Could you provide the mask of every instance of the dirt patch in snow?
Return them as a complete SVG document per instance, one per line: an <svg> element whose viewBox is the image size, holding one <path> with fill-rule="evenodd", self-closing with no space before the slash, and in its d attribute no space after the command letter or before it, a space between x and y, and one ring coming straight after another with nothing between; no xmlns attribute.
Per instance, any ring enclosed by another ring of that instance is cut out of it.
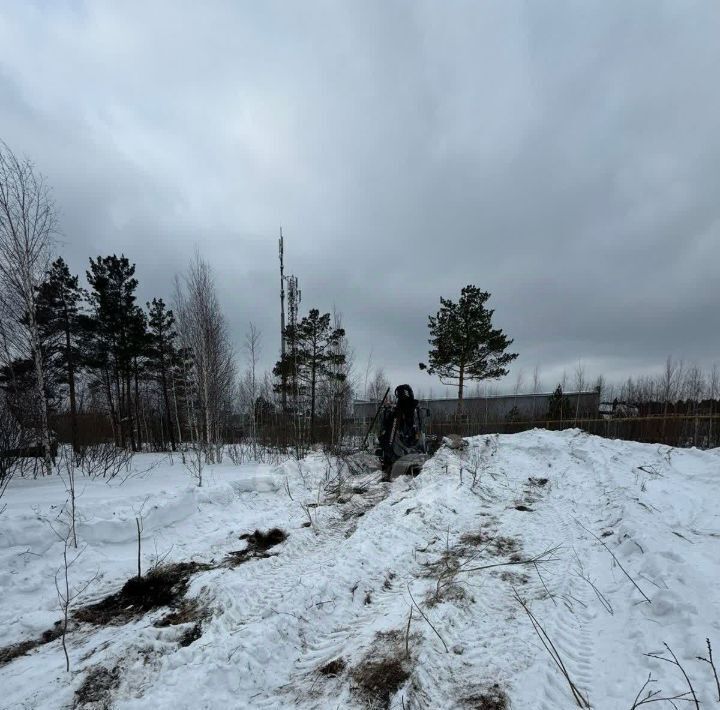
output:
<svg viewBox="0 0 720 710"><path fill-rule="evenodd" d="M274 527L265 532L256 529L253 533L240 535L240 539L247 540L248 547L250 547L256 551L264 551L281 543L287 539L287 533L280 528Z"/></svg>
<svg viewBox="0 0 720 710"><path fill-rule="evenodd" d="M286 532L279 528L275 527L263 532L257 529L252 533L241 535L239 539L247 541L247 546L244 550L231 551L225 559L225 563L232 567L237 566L252 559L261 559L270 556L267 551L280 544L286 540L288 536Z"/></svg>
<svg viewBox="0 0 720 710"><path fill-rule="evenodd" d="M479 547L484 546L487 552L503 556L519 552L521 546L517 539L500 535L494 535L488 531L481 531L477 533L467 533L460 537L460 543L474 547Z"/></svg>
<svg viewBox="0 0 720 710"><path fill-rule="evenodd" d="M120 682L120 673L118 665L110 669L103 666L95 666L90 668L82 684L75 693L73 706L74 710L109 710L112 706L112 693L118 686Z"/></svg>
<svg viewBox="0 0 720 710"><path fill-rule="evenodd" d="M207 607L201 604L199 600L195 599L183 599L176 608L154 624L157 627L164 627L196 622L201 621L209 617L210 613Z"/></svg>
<svg viewBox="0 0 720 710"><path fill-rule="evenodd" d="M0 667L10 662L16 658L25 655L30 651L39 645L38 640L28 640L0 648Z"/></svg>
<svg viewBox="0 0 720 710"><path fill-rule="evenodd" d="M391 699L400 687L406 682L410 674L406 666L400 658L392 657L379 660L368 660L352 671L352 677L359 695L372 707L380 707L389 708Z"/></svg>
<svg viewBox="0 0 720 710"><path fill-rule="evenodd" d="M369 707L389 708L392 698L410 677L411 663L405 652L405 633L400 631L376 633L373 645L365 656L349 673L353 682L353 692ZM411 640L415 639L415 635L411 635Z"/></svg>
<svg viewBox="0 0 720 710"><path fill-rule="evenodd" d="M81 608L73 613L73 618L77 621L101 625L123 624L150 611L163 607L177 607L185 595L191 576L197 572L210 569L210 566L194 562L164 565L152 570L142 577L132 577L127 581L119 592L110 595L99 602Z"/></svg>
<svg viewBox="0 0 720 710"><path fill-rule="evenodd" d="M191 625L182 632L177 641L181 647L187 647L202 636L203 625L203 621L210 617L210 610L197 599L183 599L177 607L161 619L155 623L155 627L164 627L182 625Z"/></svg>
<svg viewBox="0 0 720 710"><path fill-rule="evenodd" d="M509 707L509 700L507 694L502 690L498 684L493 684L476 692L462 700L462 706L474 710L507 710Z"/></svg>
<svg viewBox="0 0 720 710"><path fill-rule="evenodd" d="M468 594L464 587L452 579L451 579L442 584L438 584L435 589L429 592L425 597L425 601L428 606L433 607L445 602L452 602L456 604L460 604L469 598Z"/></svg>
<svg viewBox="0 0 720 710"><path fill-rule="evenodd" d="M497 573L500 579L513 585L523 584L522 585L529 583L529 577L523 573L515 572L508 570L506 570L499 573Z"/></svg>
<svg viewBox="0 0 720 710"><path fill-rule="evenodd" d="M183 632L178 640L180 647L186 647L192 644L202 636L202 624L198 622Z"/></svg>
<svg viewBox="0 0 720 710"><path fill-rule="evenodd" d="M544 477L529 477L528 482L531 486L544 487L549 481L549 479Z"/></svg>
<svg viewBox="0 0 720 710"><path fill-rule="evenodd" d="M338 658L330 661L318 669L319 674L330 677L335 677L343 673L346 667L346 661L342 658Z"/></svg>
<svg viewBox="0 0 720 710"><path fill-rule="evenodd" d="M17 658L25 655L37 647L49 643L62 635L62 621L57 621L53 628L45 631L39 638L20 642L4 647L0 648L0 667L4 666Z"/></svg>

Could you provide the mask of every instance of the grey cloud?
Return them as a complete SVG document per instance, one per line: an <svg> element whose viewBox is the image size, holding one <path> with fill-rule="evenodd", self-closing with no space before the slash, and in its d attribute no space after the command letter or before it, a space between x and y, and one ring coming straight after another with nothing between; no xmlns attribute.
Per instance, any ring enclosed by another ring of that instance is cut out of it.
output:
<svg viewBox="0 0 720 710"><path fill-rule="evenodd" d="M54 186L70 264L83 272L88 256L120 250L137 262L143 299L171 295L173 274L184 267L196 244L213 265L239 351L248 320L258 323L265 335L263 364L270 368L278 347L276 245L278 226L284 224L288 270L300 276L305 306L340 309L361 368L369 352L392 376L428 390L434 380L416 371L427 352L427 315L469 282L491 291L497 321L515 340L519 369L540 365L550 384L581 359L595 371L619 377L659 366L669 352L707 364L717 357L720 344L716 266L720 258L719 91L716 79L720 50L715 35L720 9L707 2L483 3L131 3L6 4L0 11L0 122L4 141L32 157Z"/></svg>

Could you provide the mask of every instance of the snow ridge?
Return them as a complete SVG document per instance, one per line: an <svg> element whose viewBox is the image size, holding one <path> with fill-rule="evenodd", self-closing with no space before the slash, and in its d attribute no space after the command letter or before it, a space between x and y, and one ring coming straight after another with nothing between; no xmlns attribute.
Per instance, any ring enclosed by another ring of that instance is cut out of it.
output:
<svg viewBox="0 0 720 710"><path fill-rule="evenodd" d="M477 707L482 696L502 691L513 709L555 710L576 707L567 682L542 645L515 594L526 602L555 646L572 681L596 710L628 708L650 672L665 696L689 690L680 672L643 654L673 649L707 708L716 700L711 669L695 657L706 654L705 637L720 643L717 539L720 535L718 451L683 450L596 438L577 430L558 432L536 430L512 436L473 437L464 452L442 448L417 477L382 483L376 474L350 480L338 496L327 492L328 459L319 455L277 467L215 465L204 489L190 487L179 466L158 460L150 476L115 487L89 481L78 505L85 514L78 533L87 547L73 572L80 579L102 569L105 575L86 594L82 604L117 590L134 571L133 510L148 497L146 557L155 546L173 561L198 560L212 567L193 576L187 595L208 609L200 637L183 647L184 626L156 628L162 610L122 626L98 628L82 625L69 635L73 672L66 675L57 640L0 667L1 707L64 708L73 705L73 695L94 665L120 670L108 701L115 708L308 708L363 707L450 708ZM36 637L58 618L52 578L58 563L58 548L39 521L63 501L60 482L50 480L12 485L2 522L0 646ZM370 662L394 656L408 677L386 696L370 697L359 679ZM287 539L260 556L233 567L223 562L231 551L242 548L241 534L278 526L288 533ZM649 598L647 602L619 565Z"/></svg>

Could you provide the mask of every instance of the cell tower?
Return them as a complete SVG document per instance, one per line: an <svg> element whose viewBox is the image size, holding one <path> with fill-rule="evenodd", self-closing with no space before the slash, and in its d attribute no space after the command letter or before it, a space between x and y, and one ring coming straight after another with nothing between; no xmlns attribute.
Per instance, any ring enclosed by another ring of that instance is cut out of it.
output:
<svg viewBox="0 0 720 710"><path fill-rule="evenodd" d="M284 271L284 242L281 226L279 241L280 281L281 288L280 292L281 306L281 360L285 361L287 345L285 311L285 287L287 281L289 318L289 325L296 326L301 295L298 283L298 279L293 275L285 276ZM283 367L281 378L282 388L282 408L283 412L287 412L287 378Z"/></svg>

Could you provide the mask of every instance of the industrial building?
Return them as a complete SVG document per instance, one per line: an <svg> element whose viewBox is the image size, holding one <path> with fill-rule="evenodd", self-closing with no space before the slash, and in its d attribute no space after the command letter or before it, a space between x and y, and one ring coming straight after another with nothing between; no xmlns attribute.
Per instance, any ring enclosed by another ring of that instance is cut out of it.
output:
<svg viewBox="0 0 720 710"><path fill-rule="evenodd" d="M513 394L467 397L463 399L463 419L473 421L482 421L486 422L501 421L512 415L515 419L530 421L546 418L552 392L547 393ZM562 394L569 401L571 414L567 417L593 417L598 416L600 397L598 391L584 391L580 392L566 392ZM437 421L447 421L458 417L458 398L443 398L441 399L420 399L420 405L428 409L430 418ZM363 423L370 422L377 410L379 402L364 400L354 400L353 405L353 417L356 422Z"/></svg>

